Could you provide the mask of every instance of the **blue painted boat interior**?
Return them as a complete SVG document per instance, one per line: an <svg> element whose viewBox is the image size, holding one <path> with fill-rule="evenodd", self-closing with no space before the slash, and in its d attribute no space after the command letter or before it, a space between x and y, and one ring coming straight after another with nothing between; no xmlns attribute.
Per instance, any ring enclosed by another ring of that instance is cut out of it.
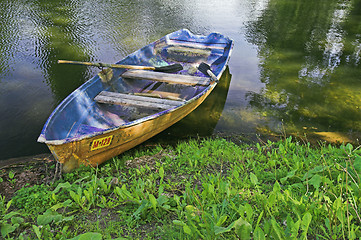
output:
<svg viewBox="0 0 361 240"><path fill-rule="evenodd" d="M104 83L97 75L82 85L61 102L51 115L44 126L38 141L42 142L55 141L70 142L78 139L103 133L105 131L124 125L141 118L156 114L160 114L161 110L97 103L93 99L103 90L124 93L134 93L158 91L177 93L183 100L188 100L202 93L208 86L188 86L184 85L155 82L149 80L135 79L123 79L120 75L126 71L125 69L113 69L113 78L108 82ZM182 74L198 76L205 76L196 69L201 62L205 62L210 65L213 72L217 75L223 71L227 63L233 44L232 40L217 33L213 33L207 36L195 35L185 29L167 35L135 52L124 59L118 62L118 64L140 65L147 66L164 66L175 63L181 63L184 69L174 74ZM185 54L190 48L194 54Z"/></svg>

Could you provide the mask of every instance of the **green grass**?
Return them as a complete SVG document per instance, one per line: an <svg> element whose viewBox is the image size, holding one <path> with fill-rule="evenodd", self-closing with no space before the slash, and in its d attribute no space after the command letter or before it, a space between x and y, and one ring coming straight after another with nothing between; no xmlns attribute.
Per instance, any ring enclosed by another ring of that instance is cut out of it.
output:
<svg viewBox="0 0 361 240"><path fill-rule="evenodd" d="M179 143L176 147L156 147L151 150L137 151L130 152L110 161L96 169L84 167L63 176L62 180L50 185L37 185L20 189L11 200L0 198L0 220L2 237L20 239L160 239L334 239L361 239L361 220L360 216L361 198L360 182L361 170L361 150L349 144L340 146L322 145L316 148L297 142L289 138L282 141L251 145L238 146L223 139L193 140Z"/></svg>

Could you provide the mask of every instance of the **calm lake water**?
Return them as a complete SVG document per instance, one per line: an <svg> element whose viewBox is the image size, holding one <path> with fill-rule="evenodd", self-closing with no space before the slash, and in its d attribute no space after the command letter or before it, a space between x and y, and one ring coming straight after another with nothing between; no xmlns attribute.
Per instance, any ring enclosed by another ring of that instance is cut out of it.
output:
<svg viewBox="0 0 361 240"><path fill-rule="evenodd" d="M0 20L0 159L4 159L49 152L46 146L36 141L46 120L57 104L76 88L96 73L99 69L80 66L60 65L56 63L58 59L88 61L115 62L141 47L173 31L184 28L198 34L207 34L211 32L219 32L230 37L236 42L228 69L222 78L222 82L211 96L197 111L158 138L172 136L177 139L189 135L210 135L214 133L252 135L259 133L292 133L300 136L315 137L321 140L358 141L361 131L361 0L346 1L336 0L228 0L224 1L208 0L164 0L130 1L124 0L96 1L92 0L26 1L1 1Z"/></svg>

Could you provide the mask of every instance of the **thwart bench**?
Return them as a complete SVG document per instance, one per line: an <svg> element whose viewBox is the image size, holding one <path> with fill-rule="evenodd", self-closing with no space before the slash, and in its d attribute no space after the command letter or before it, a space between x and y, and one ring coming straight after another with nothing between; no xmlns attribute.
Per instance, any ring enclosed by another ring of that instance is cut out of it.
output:
<svg viewBox="0 0 361 240"><path fill-rule="evenodd" d="M117 93L118 92L101 91L94 99L96 102L110 104L127 105L145 107L161 109L168 109L182 104L183 100L178 100L145 96L133 94ZM143 70L129 70L122 74L122 78L134 79L153 80L151 81L165 82L173 84L194 85L201 85L206 86L210 84L211 80L207 77L202 77L186 75L176 74L172 74L160 72L151 71Z"/></svg>
<svg viewBox="0 0 361 240"><path fill-rule="evenodd" d="M181 105L182 101L177 101L173 100L142 96L129 94L119 93L114 92L102 91L95 97L95 101L102 103L112 104L125 105L137 106L153 108L166 109Z"/></svg>
<svg viewBox="0 0 361 240"><path fill-rule="evenodd" d="M153 80L151 81L165 82L174 84L193 85L201 85L206 86L210 84L210 78L206 77L202 77L186 75L176 74L172 74L168 73L151 71L141 70L128 70L122 74L122 78L138 79Z"/></svg>

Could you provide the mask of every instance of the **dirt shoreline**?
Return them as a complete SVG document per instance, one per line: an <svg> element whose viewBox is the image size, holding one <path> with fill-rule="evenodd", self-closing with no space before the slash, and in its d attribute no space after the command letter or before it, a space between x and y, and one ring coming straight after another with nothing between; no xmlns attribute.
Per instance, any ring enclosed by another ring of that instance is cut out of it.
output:
<svg viewBox="0 0 361 240"><path fill-rule="evenodd" d="M48 184L55 181L55 177L60 174L56 174L56 161L50 152L37 155L6 159L7 160L0 160L0 195L4 196L8 200L12 198L15 192L25 186L31 186L37 184ZM244 134L245 135L225 134L215 134L211 137L220 137L233 142L238 145L241 144L248 144L258 142L266 142L267 140L276 141L280 140L282 137L278 135L252 135L252 136ZM310 142L315 144L320 143L319 138L314 139L310 136L306 140L306 142ZM144 146L155 146L149 143ZM305 142L305 139L300 138L301 141Z"/></svg>
<svg viewBox="0 0 361 240"><path fill-rule="evenodd" d="M44 154L39 154L30 156L26 156L14 158L4 159L5 160L0 160L0 169L11 167L13 165L23 164L28 163L35 163L37 162L47 160L45 161L53 160L55 160L54 159L51 153L42 153Z"/></svg>
<svg viewBox="0 0 361 240"><path fill-rule="evenodd" d="M317 133L308 133L306 138L305 136L301 137L296 134L291 134L297 139L317 145L321 142L327 142L333 144L348 143L352 143L356 145L361 145L357 135L354 136L349 134L333 132L331 133L319 132ZM244 143L253 143L261 141L265 141L269 140L276 141L286 137L281 135L273 133L257 134L227 134L217 132L208 137L219 137L224 138L237 144ZM28 164L35 163L41 161L48 160L54 161L54 158L50 152L30 156L26 156L6 159L0 161L0 169L7 168L19 164ZM187 136L190 137L198 137L196 136Z"/></svg>
<svg viewBox="0 0 361 240"><path fill-rule="evenodd" d="M21 157L17 158L12 158L5 160L0 160L0 195L8 201L14 196L15 192L23 187L43 184L47 184L54 180L55 173L54 168L56 162L51 154L47 153L37 155Z"/></svg>

